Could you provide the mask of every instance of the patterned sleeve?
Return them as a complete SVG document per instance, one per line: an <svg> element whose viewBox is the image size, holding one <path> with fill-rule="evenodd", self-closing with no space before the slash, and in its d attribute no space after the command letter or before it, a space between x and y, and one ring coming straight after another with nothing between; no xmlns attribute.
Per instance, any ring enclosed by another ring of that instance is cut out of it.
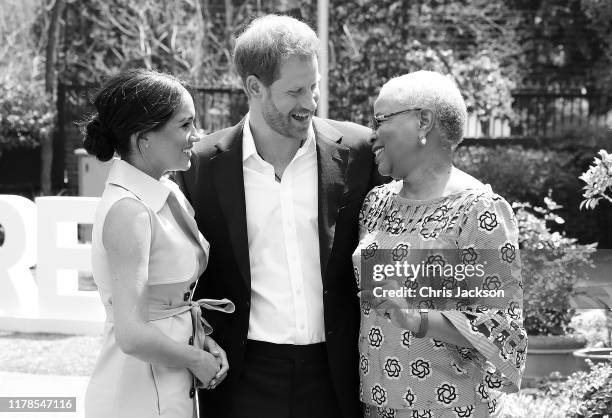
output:
<svg viewBox="0 0 612 418"><path fill-rule="evenodd" d="M472 263L476 262L484 266L484 274L475 285L485 290L503 290L504 297L490 297L458 302L456 310L446 310L441 312L474 347L468 351L464 348L453 346L457 354L464 359L468 358L478 366L485 374L485 381L489 388L509 393L518 392L524 368L527 343L527 335L523 326L521 264L518 249L518 228L515 216L509 204L502 198L497 195L487 193L478 197L466 214L460 226L457 241L458 248Z"/></svg>

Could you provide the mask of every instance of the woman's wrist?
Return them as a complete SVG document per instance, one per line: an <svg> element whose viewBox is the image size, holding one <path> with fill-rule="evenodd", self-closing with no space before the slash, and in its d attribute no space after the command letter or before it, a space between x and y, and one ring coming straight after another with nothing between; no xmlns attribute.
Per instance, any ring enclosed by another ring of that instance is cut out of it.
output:
<svg viewBox="0 0 612 418"><path fill-rule="evenodd" d="M191 370L198 367L198 366L202 361L205 356L205 351L192 346L188 346L187 361L187 368Z"/></svg>
<svg viewBox="0 0 612 418"><path fill-rule="evenodd" d="M403 327L407 329L414 334L417 333L420 327L421 321L420 315L418 310L414 309L401 309L401 312L404 319Z"/></svg>
<svg viewBox="0 0 612 418"><path fill-rule="evenodd" d="M429 310L427 309L419 309L419 315L418 326L414 332L413 333L416 338L423 338L426 336L428 329L428 314Z"/></svg>

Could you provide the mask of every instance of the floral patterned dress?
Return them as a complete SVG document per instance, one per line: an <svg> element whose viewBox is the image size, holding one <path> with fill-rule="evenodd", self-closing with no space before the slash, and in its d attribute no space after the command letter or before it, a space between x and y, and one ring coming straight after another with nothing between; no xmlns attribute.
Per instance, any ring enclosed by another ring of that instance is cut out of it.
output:
<svg viewBox="0 0 612 418"><path fill-rule="evenodd" d="M501 416L503 393L518 392L524 368L527 337L522 322L522 286L518 245L518 229L512 209L505 200L492 192L489 186L478 189L469 189L447 196L425 201L408 200L397 196L403 182L397 181L374 188L366 197L360 215L360 242L353 256L355 275L361 290L365 285L364 259L377 254L391 264L400 261L414 250L431 251L434 262L444 259L434 251L442 250L456 253L463 264L474 264L478 261L486 264L486 273L476 285L483 289L505 290L505 298L433 298L420 300L416 306L439 310L475 348L465 348L429 338L417 338L408 330L402 329L371 307L369 302L362 300L359 344L360 358L360 396L365 405L364 417L480 417ZM425 277L412 277L404 286L423 286ZM447 278L457 284L458 276Z"/></svg>

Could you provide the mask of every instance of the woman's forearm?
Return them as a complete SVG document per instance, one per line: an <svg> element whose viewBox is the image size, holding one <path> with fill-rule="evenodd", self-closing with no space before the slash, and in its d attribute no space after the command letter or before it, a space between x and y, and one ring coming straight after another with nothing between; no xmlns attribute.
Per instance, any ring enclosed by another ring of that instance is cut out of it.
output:
<svg viewBox="0 0 612 418"><path fill-rule="evenodd" d="M473 346L468 339L463 336L457 329L440 311L434 310L430 310L428 313L428 326L425 338L431 338L455 345L468 348L473 348Z"/></svg>
<svg viewBox="0 0 612 418"><path fill-rule="evenodd" d="M428 322L425 334L423 338L430 338L463 347L470 348L474 347L439 310L430 310L427 314ZM401 309L393 308L384 310L379 307L378 313L383 315L401 328L409 330L416 335L420 330L422 318L424 314L415 309Z"/></svg>
<svg viewBox="0 0 612 418"><path fill-rule="evenodd" d="M116 334L117 342L122 351L143 361L170 367L185 368L190 368L200 360L203 353L202 350L191 345L186 341L183 343L176 342L164 334L154 326L147 322L140 322L116 327Z"/></svg>

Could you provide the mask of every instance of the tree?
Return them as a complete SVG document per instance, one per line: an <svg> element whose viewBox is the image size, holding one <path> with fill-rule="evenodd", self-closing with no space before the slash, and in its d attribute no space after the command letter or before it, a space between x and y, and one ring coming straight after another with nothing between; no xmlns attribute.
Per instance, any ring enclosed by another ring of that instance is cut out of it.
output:
<svg viewBox="0 0 612 418"><path fill-rule="evenodd" d="M60 21L65 5L64 0L54 0L50 14L50 22L48 28L45 57L45 92L47 96L54 97L54 93L56 81L56 70L55 72ZM52 183L51 178L52 174L53 152L53 145L52 130L49 130L47 134L41 138L41 195L49 195L52 191Z"/></svg>
<svg viewBox="0 0 612 418"><path fill-rule="evenodd" d="M520 20L518 27L518 38L522 46L524 61L524 80L536 79L553 91L573 85L579 91L584 88L590 93L612 93L612 77L609 70L612 63L612 2L596 0L512 0L511 6Z"/></svg>
<svg viewBox="0 0 612 418"><path fill-rule="evenodd" d="M34 33L39 21L44 28L44 9L41 0L13 1L0 2L0 157L3 151L21 147L26 148L38 147L43 139L50 136L55 118L55 111L51 97L44 94L44 57L43 53L44 41Z"/></svg>
<svg viewBox="0 0 612 418"><path fill-rule="evenodd" d="M167 71L200 85L229 86L239 86L239 81L232 72L231 53L235 34L249 21L250 17L273 11L278 7L296 7L296 0L174 0L167 2L143 0L111 0L103 2L76 2L72 0L67 5L64 34L62 51L61 62L61 78L75 84L98 83L107 75L123 69L137 66Z"/></svg>
<svg viewBox="0 0 612 418"><path fill-rule="evenodd" d="M128 2L120 0L110 0L103 2L73 2L67 3L62 52L60 63L60 73L63 80L77 84L99 84L104 77L122 69L134 67L154 68L183 76L188 75L194 69L201 69L192 59L201 56L200 50L202 35L206 28L201 26L201 18L197 10L197 2L184 0L174 0L167 2L136 0Z"/></svg>
<svg viewBox="0 0 612 418"><path fill-rule="evenodd" d="M40 14L41 0L7 0L0 3L0 82L5 83L16 78L25 80L40 77L40 44L32 33L32 27Z"/></svg>
<svg viewBox="0 0 612 418"><path fill-rule="evenodd" d="M502 1L475 0L470 2L459 0L438 1L434 0L384 0L376 2L358 1L337 1L330 12L331 29L330 38L333 42L330 82L330 107L333 117L365 123L371 111L372 102L384 82L394 76L421 69L435 70L452 76L464 94L469 110L480 114L482 118L501 117L512 118L510 93L516 82L519 50L510 11Z"/></svg>

